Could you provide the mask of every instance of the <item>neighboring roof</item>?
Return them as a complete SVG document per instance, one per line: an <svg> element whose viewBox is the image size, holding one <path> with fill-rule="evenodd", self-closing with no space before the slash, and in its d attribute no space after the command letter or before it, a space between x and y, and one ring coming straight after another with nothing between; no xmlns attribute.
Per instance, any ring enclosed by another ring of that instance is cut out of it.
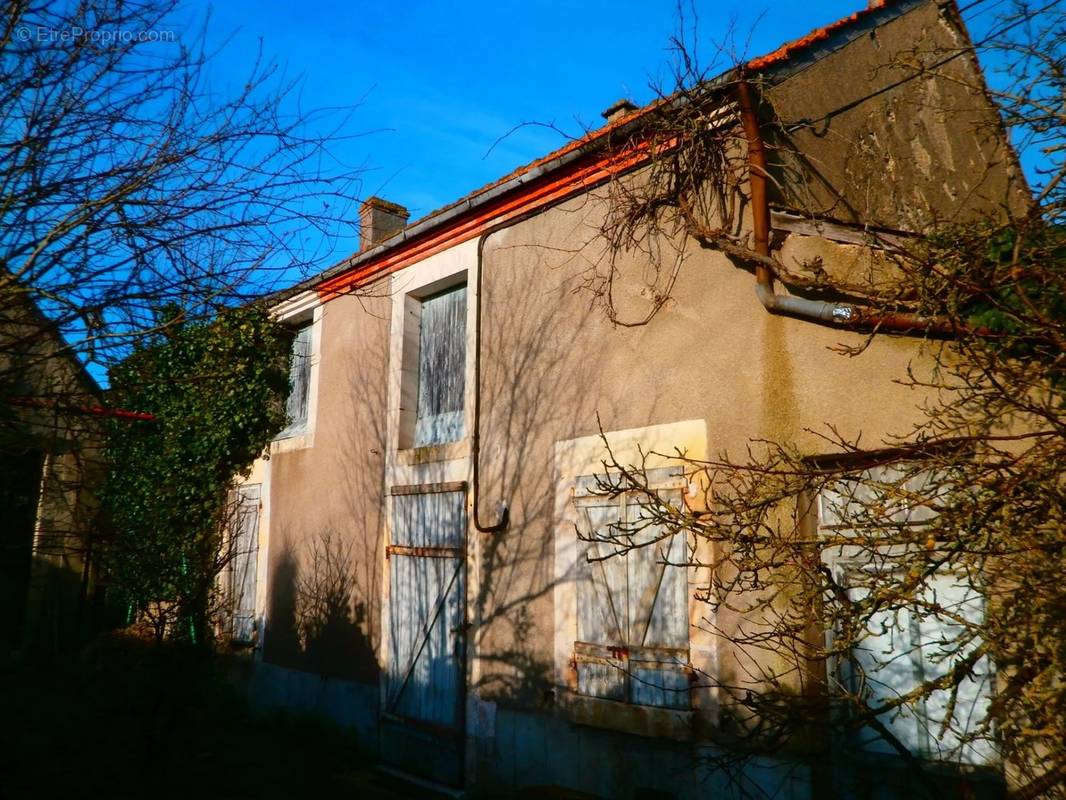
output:
<svg viewBox="0 0 1066 800"><path fill-rule="evenodd" d="M342 260L321 273L273 295L270 299L277 302L330 281L336 283L339 276L355 271L368 272L374 262L501 197L605 147L618 136L638 129L642 119L655 110L666 108L680 99L676 96L659 99L598 129L591 131L543 157L521 167L448 205L433 211L407 226L403 231L377 246ZM742 74L758 73L760 80L781 80L834 52L868 31L898 17L929 0L872 0L867 7L829 25L818 28L800 38L787 43L768 54L751 59L741 66L728 70L706 83L708 88L729 83Z"/></svg>

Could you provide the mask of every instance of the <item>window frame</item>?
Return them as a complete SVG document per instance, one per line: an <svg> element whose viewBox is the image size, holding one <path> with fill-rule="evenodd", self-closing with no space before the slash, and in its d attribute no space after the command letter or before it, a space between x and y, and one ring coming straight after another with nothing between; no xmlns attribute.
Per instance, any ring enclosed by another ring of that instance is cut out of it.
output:
<svg viewBox="0 0 1066 800"><path fill-rule="evenodd" d="M313 447L318 412L321 363L323 307L316 294L310 296L299 296L274 310L275 317L283 324L293 329L309 329L309 358L307 387L306 420L299 426L289 424L275 435L270 445L270 454Z"/></svg>
<svg viewBox="0 0 1066 800"><path fill-rule="evenodd" d="M399 364L398 409L393 444L400 461L444 460L465 455L469 440L471 379L471 319L472 303L476 302L468 271L463 269L405 291L400 299L402 317L399 330L400 339L398 357ZM457 411L459 418L459 437L447 441L419 443L417 437L421 374L422 336L422 308L424 303L455 291L465 287L463 345L463 354L460 367L463 381L462 408Z"/></svg>

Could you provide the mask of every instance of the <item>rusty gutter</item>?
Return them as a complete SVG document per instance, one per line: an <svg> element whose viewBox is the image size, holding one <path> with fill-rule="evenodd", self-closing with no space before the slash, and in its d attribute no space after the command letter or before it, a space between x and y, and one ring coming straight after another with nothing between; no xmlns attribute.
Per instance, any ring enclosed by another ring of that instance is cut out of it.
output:
<svg viewBox="0 0 1066 800"><path fill-rule="evenodd" d="M821 322L840 327L885 330L906 333L914 332L953 335L960 332L959 328L945 319L902 312L881 312L868 306L849 303L822 301L777 294L774 289L774 274L767 265L756 264L756 295L768 313ZM760 256L771 257L770 247L771 215L767 192L768 171L765 148L761 134L749 82L742 79L736 83L735 89L748 148L749 178L754 234L754 249Z"/></svg>

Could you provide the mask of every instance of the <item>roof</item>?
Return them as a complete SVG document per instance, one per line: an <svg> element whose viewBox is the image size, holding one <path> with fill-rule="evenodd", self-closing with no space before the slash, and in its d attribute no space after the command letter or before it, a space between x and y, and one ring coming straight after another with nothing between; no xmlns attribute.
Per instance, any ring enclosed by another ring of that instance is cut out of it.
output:
<svg viewBox="0 0 1066 800"><path fill-rule="evenodd" d="M397 251L431 235L440 228L512 192L517 192L552 173L604 148L619 136L635 131L649 114L679 101L679 95L659 99L582 136L441 208L435 210L407 226L404 230L377 246L344 259L321 273L273 295L270 300L279 301L312 288L334 287L327 294L333 293L340 277L349 273L357 273L361 276L376 275L375 262L388 260ZM752 59L719 75L705 84L707 88L726 85L740 76L756 74L761 81L780 81L846 45L866 32L900 16L929 0L872 0L867 7L829 25L815 29L804 36L786 43L769 53Z"/></svg>

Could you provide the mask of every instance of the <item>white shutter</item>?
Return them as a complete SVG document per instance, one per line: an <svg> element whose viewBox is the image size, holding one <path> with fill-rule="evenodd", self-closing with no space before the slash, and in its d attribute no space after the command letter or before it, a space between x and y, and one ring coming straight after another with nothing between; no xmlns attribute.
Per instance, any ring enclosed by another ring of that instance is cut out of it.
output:
<svg viewBox="0 0 1066 800"><path fill-rule="evenodd" d="M254 641L256 628L256 608L260 485L243 485L237 489L237 506L235 524L232 531L231 571L232 637L236 642L250 643Z"/></svg>
<svg viewBox="0 0 1066 800"><path fill-rule="evenodd" d="M288 423L283 435L297 433L306 427L308 420L310 385L311 357L312 350L311 345L312 326L308 325L299 329L294 336L290 361L290 389L286 404Z"/></svg>
<svg viewBox="0 0 1066 800"><path fill-rule="evenodd" d="M844 668L842 676L852 692L860 692L870 708L880 707L947 673L979 644L962 640L968 629L957 618L979 624L984 612L982 594L969 578L945 571L929 578L912 603L873 613L852 650L853 666ZM890 580L890 575L873 571L891 569L893 552L902 552L896 544L880 548L866 537L849 542L849 535L858 532L877 533L885 521L916 527L936 516L936 508L914 504L913 499L928 497L938 476L897 464L874 468L840 480L820 493L818 500L819 526L823 533L841 537L841 543L822 552L827 562L837 564L837 576L847 588L850 601L859 602L869 593L865 585ZM910 752L975 764L992 763L996 756L990 740L962 744L967 732L973 732L986 716L991 694L991 667L987 656L976 663L972 677L961 681L951 719L944 725L952 692L935 689L925 699L898 707L879 719ZM872 750L895 753L895 749L869 728L864 730L861 745Z"/></svg>
<svg viewBox="0 0 1066 800"><path fill-rule="evenodd" d="M665 537L663 527L649 523L645 510L631 497L623 495L617 498L581 497L575 502L581 535L606 541L586 542L577 589L578 613L578 641L575 646L579 694L669 708L687 708L689 704L688 655L688 592L686 568L677 565L686 562L685 539L681 532ZM661 491L662 500L680 505L681 493L673 489ZM578 492L595 491L595 480L587 477L578 480ZM612 544L613 537L638 546L613 556L623 543ZM624 534L610 527L622 521L626 522Z"/></svg>
<svg viewBox="0 0 1066 800"><path fill-rule="evenodd" d="M464 431L464 415L467 291L464 285L423 301L421 305L421 325L419 341L418 393L414 445L417 447L456 441L462 438Z"/></svg>

